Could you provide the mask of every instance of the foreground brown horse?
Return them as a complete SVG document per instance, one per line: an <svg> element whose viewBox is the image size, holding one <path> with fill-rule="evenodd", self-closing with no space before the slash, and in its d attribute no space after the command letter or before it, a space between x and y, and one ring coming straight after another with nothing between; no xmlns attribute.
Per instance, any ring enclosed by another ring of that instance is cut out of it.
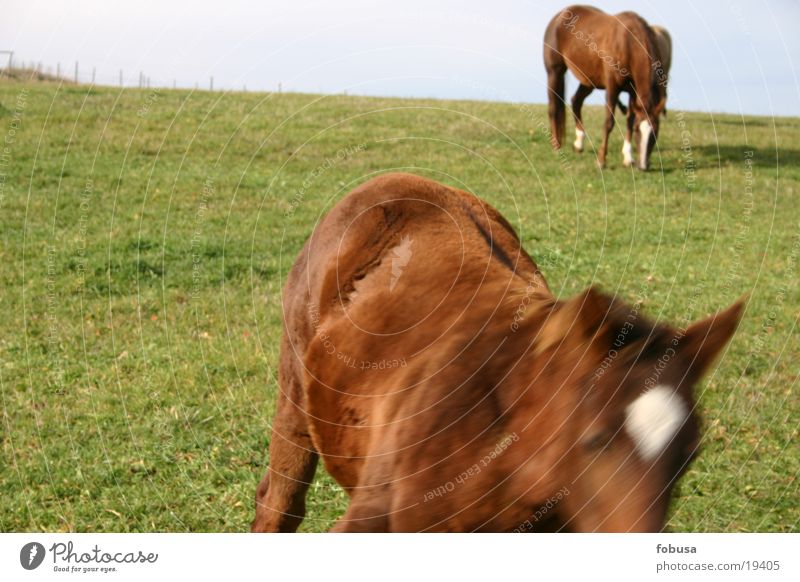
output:
<svg viewBox="0 0 800 582"><path fill-rule="evenodd" d="M693 386L733 334L739 315L739 305L681 331L646 320L637 308L590 289L566 301L555 298L508 222L488 204L467 193L418 176L391 173L371 180L350 193L322 220L295 261L284 290L284 332L279 373L280 395L271 438L269 470L257 490L253 531L295 531L304 517L304 499L320 456L330 474L350 495L350 504L334 531L654 531L662 529L671 489L697 451L698 425Z"/></svg>
<svg viewBox="0 0 800 582"><path fill-rule="evenodd" d="M581 83L572 100L572 108L576 121L576 134L575 149L582 152L585 133L581 111L584 100L596 88L606 89L606 116L603 139L598 152L598 165L605 167L609 136L614 126L614 111L621 93L626 91L632 95L631 108L638 140L639 153L637 167L644 170L649 167L649 159L659 131L659 117L666 104L666 91L659 81L664 81L657 74L659 55L654 32L641 17L632 12L623 12L613 16L590 6L570 6L554 16L546 30L544 40L544 60L548 78L549 113L553 145L557 150L563 143L565 128L565 75L568 68Z"/></svg>

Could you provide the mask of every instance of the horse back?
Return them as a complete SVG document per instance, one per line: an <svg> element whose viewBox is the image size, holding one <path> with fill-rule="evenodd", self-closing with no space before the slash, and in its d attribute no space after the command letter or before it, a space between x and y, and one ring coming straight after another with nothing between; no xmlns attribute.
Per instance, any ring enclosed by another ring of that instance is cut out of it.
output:
<svg viewBox="0 0 800 582"><path fill-rule="evenodd" d="M554 16L545 31L545 62L548 67L561 64L569 68L581 84L595 88L607 88L610 82L623 83L628 70L629 48L625 31L616 18L594 7L579 5L574 5L566 8Z"/></svg>
<svg viewBox="0 0 800 582"><path fill-rule="evenodd" d="M434 434L437 426L448 423L443 416L460 414L458 410L436 406L453 388L474 373L481 360L464 358L464 353L482 353L486 348L475 341L494 341L485 328L503 326L502 332L508 334L515 310L525 292L544 300L551 295L533 260L525 253L513 228L495 209L468 193L416 176L389 173L367 182L345 197L316 228L291 273L285 289L286 341L304 369L302 405L309 417L312 440L331 474L346 488L357 485L365 457L376 456L376 447L402 447L401 443L416 439L407 426L416 426L421 434ZM479 423L492 423L495 418L491 405L473 419ZM482 396L474 391L450 402L459 407ZM402 434L393 434L391 426L404 426Z"/></svg>

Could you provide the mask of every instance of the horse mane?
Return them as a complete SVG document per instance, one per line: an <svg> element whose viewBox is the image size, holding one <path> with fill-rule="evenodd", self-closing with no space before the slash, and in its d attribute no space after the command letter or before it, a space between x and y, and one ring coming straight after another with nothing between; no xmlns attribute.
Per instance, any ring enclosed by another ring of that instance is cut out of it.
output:
<svg viewBox="0 0 800 582"><path fill-rule="evenodd" d="M516 321L521 325L529 316L542 321L542 313L549 313L543 320L553 319L552 329L555 339L549 341L543 336L539 341L544 344L560 342L566 329L576 333L579 328L589 337L593 337L603 349L621 349L641 340L640 350L653 345L660 345L666 338L674 335L676 331L649 318L641 309L641 304L630 304L615 295L605 293L595 287L590 287L582 292L570 298L562 299L540 296L525 309L520 309L515 313ZM506 299L506 306L512 303L519 304L522 299L532 296L531 289L518 286L510 289Z"/></svg>

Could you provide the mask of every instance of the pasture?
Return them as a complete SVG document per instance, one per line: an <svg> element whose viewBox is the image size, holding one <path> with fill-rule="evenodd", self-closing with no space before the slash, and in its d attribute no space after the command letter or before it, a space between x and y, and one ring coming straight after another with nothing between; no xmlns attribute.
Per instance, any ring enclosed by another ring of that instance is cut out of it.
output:
<svg viewBox="0 0 800 582"><path fill-rule="evenodd" d="M800 118L765 118L683 112L669 109L647 173L621 167L622 116L612 134L607 170L596 169L594 153L601 135L602 110L587 106L585 154L551 151L546 105L281 94L132 90L5 80L0 83L0 356L0 394L2 449L0 528L4 531L245 531L252 519L255 488L264 471L276 390L282 280L319 217L351 188L378 172L408 170L471 191L499 209L512 223L556 294L566 298L594 283L632 303L640 301L648 315L682 326L749 294L742 326L698 394L704 420L704 450L680 483L667 526L672 531L797 531L800 514L798 490L798 306L800 302ZM300 531L325 531L345 508L345 495L320 468L309 494L308 514ZM531 96L544 97L543 87L531 87ZM568 144L575 124L567 118Z"/></svg>

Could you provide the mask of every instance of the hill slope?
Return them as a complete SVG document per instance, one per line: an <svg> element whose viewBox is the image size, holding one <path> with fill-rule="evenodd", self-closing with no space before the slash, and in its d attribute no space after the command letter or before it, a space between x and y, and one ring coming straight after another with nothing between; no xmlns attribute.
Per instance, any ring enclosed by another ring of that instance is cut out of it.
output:
<svg viewBox="0 0 800 582"><path fill-rule="evenodd" d="M706 420L705 450L681 484L668 527L688 531L790 531L798 528L797 388L800 149L800 121L669 112L649 174L621 167L621 135L615 129L607 171L596 170L592 152L553 154L546 139L546 106L284 94L280 95L134 90L0 82L0 127L5 141L0 162L0 384L4 469L0 474L0 529L100 531L244 530L250 523L255 486L264 469L275 391L282 279L319 216L353 186L376 172L400 169L420 173L472 191L495 205L514 224L556 293L570 296L593 282L631 302L641 298L647 313L682 325L751 294L743 325L702 392L701 404ZM321 471L311 491L305 530L325 530L345 506L345 496ZM588 150L600 135L601 111L587 110Z"/></svg>

